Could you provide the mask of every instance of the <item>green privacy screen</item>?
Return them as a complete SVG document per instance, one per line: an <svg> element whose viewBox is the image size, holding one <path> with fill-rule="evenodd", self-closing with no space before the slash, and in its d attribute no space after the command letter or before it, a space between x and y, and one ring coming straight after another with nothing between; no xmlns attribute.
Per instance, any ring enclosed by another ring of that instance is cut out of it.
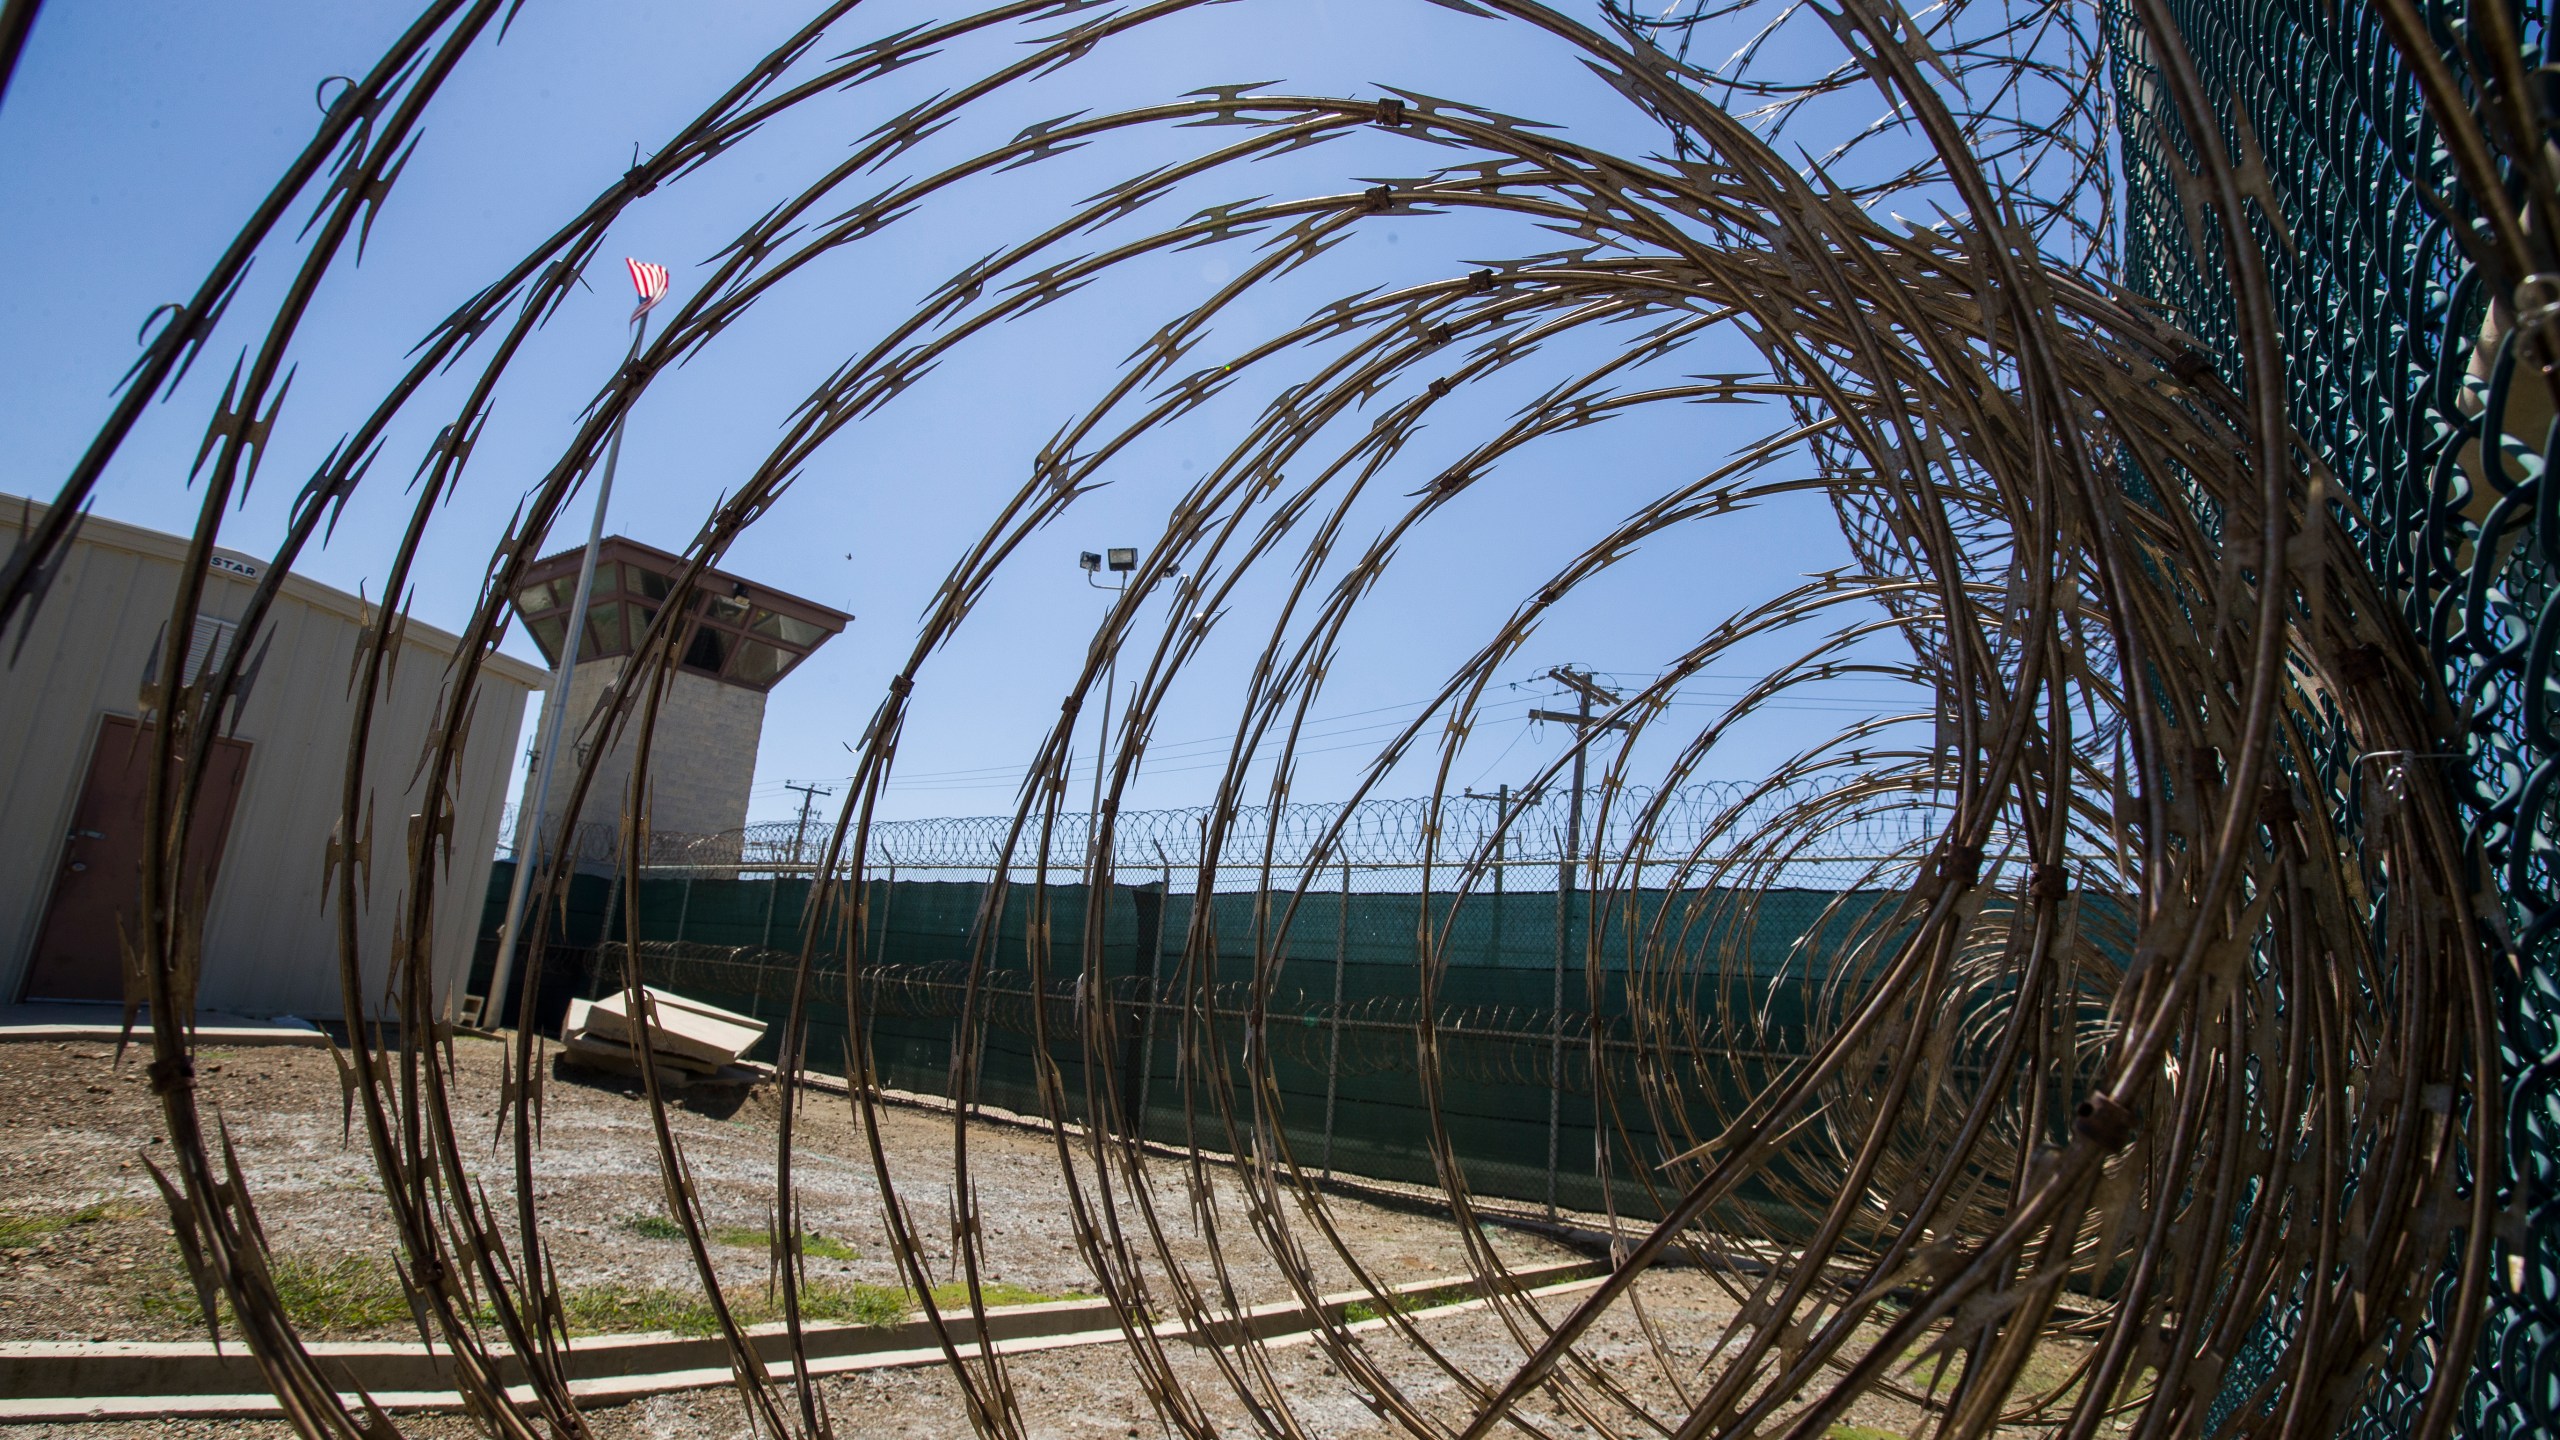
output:
<svg viewBox="0 0 2560 1440"><path fill-rule="evenodd" d="M1898 895L1878 891L1620 892L1595 917L1588 895L1537 891L1455 897L1324 888L1306 894L1168 893L1158 886L1113 886L1102 926L1101 984L1084 986L1087 897L1084 887L1009 885L990 915L988 881L872 881L866 884L866 979L852 1021L866 1026L877 1080L889 1088L950 1096L966 1073L979 1102L1031 1115L1046 1114L1037 1076L1045 1055L1071 1121L1092 1119L1084 1015L1099 1005L1114 1131L1221 1152L1283 1145L1298 1166L1400 1183L1439 1184L1425 1074L1438 1079L1440 1122L1466 1187L1484 1196L1599 1211L1604 1167L1618 1214L1639 1219L1660 1213L1658 1163L1706 1141L1790 1063L1838 1002L1844 959L1891 937ZM756 1059L771 1060L788 1010L810 881L674 878L642 880L633 897L645 981L775 1024ZM620 984L623 897L608 880L580 876L546 962L544 1024L554 1027L570 993L594 996ZM843 934L832 923L820 927L807 1000L810 1068L844 1074L849 1048ZM1257 1003L1275 1077L1279 1135L1259 1142L1242 1062ZM1028 960L1036 903L1046 909L1048 985L1035 988ZM1657 1085L1637 1084L1637 1065L1670 1069L1685 1109L1663 1114ZM1630 951L1690 956L1680 965L1628 968ZM502 861L492 880L492 935L512 868ZM1771 1183L1818 1190L1825 1176L1781 1170ZM977 995L969 990L973 943L988 947ZM1424 973L1425 935L1435 936L1441 963ZM1254 956L1274 957L1257 996ZM1426 1013L1434 1060L1420 1061ZM1819 1135L1796 1153L1822 1154Z"/></svg>

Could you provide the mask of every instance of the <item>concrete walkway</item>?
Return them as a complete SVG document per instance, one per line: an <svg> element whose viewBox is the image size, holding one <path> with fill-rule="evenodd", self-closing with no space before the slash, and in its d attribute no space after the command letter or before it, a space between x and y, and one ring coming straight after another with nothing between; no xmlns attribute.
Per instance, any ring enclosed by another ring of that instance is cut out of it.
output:
<svg viewBox="0 0 2560 1440"><path fill-rule="evenodd" d="M121 1007L110 1004L40 1002L0 1006L0 1042L29 1041L114 1044L123 1036ZM199 1046L228 1047L279 1045L325 1046L328 1037L314 1025L291 1020L255 1019L213 1011L199 1011L194 1021ZM147 1007L137 1014L133 1039L136 1044L148 1045L150 1022Z"/></svg>

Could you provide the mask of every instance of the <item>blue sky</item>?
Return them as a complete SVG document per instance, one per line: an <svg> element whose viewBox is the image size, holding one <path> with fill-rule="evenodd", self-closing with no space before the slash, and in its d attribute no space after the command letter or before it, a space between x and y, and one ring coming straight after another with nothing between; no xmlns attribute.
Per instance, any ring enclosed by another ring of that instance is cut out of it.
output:
<svg viewBox="0 0 2560 1440"><path fill-rule="evenodd" d="M0 114L0 261L13 280L0 294L0 491L50 496L102 418L151 307L186 295L316 122L315 85L365 68L410 15L389 3L187 5L101 0L46 7ZM391 382L429 327L694 114L801 18L797 5L528 2L502 45L481 44L440 98L358 265L334 269L295 347L300 369L255 490L224 523L225 544L271 550L300 483ZM798 803L783 782L839 777L937 582L1023 478L1040 443L1100 396L1130 349L1245 263L1242 246L1179 252L1098 284L972 345L895 405L840 435L726 564L860 618L771 696L752 816L779 819ZM653 390L633 417L608 529L675 550L766 453L799 400L961 264L1116 178L1237 132L1173 130L972 184L803 275ZM1395 723L1559 565L1643 501L1716 465L1778 418L1754 407L1674 407L1546 440L1515 455L1404 547L1331 672L1296 788L1301 799L1340 795ZM1023 124L1082 108L1156 102L1206 84L1268 81L1275 90L1374 96L1382 84L1464 98L1642 155L1662 139L1547 37L1426 4L1248 0L1185 16L999 101L936 144L943 161L1010 138ZM680 296L712 253L891 112L1006 53L989 42L809 106L626 213L581 292L512 370L469 472L431 531L415 613L449 627L468 614L490 549L627 343L623 254L666 262ZM1268 389L1139 445L1072 512L1017 553L959 640L928 667L888 804L893 817L1002 811L1103 610L1074 564L1077 551L1151 540L1180 488L1212 462ZM1565 743L1524 713L1558 693L1537 674L1569 662L1638 682L1730 613L1846 557L1820 501L1759 507L1662 538L1574 596L1504 672L1510 680L1455 776L1483 787L1523 778ZM97 495L101 514L186 530L198 504L185 475L224 378L300 259L289 232L270 245L190 381L136 430ZM1518 221L1472 217L1390 217L1220 323L1219 341L1235 345L1367 284L1406 282L1561 243ZM1215 780L1242 675L1267 628L1283 565L1240 597L1225 635L1170 702L1132 806L1194 804ZM1154 211L1163 224L1222 200L1337 192L1463 158L1378 133L1198 183ZM422 400L305 574L373 592L409 510L402 487L463 380ZM1603 353L1600 337L1565 343L1429 428L1381 485L1377 516L1520 402ZM1708 776L1755 777L1797 745L1892 698L1891 688L1844 680L1820 688L1718 749ZM860 7L818 59L934 14L926 5ZM1753 358L1737 344L1684 356L1679 369L1746 370ZM1695 717L1748 676L1694 685ZM845 187L847 205L926 161Z"/></svg>

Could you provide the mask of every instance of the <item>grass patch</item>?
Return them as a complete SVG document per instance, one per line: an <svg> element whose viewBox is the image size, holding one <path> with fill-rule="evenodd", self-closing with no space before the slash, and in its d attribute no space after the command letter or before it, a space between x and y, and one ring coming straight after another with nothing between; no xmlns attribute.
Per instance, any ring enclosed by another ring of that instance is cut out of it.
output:
<svg viewBox="0 0 2560 1440"><path fill-rule="evenodd" d="M320 1335L362 1333L404 1328L413 1324L406 1294L394 1267L386 1260L356 1254L318 1259L287 1253L270 1257L271 1275L287 1318L302 1333ZM134 1299L146 1317L193 1326L203 1323L196 1296L181 1270L174 1268L162 1283L139 1292ZM216 1293L217 1321L224 1330L231 1329L228 1299Z"/></svg>
<svg viewBox="0 0 2560 1440"><path fill-rule="evenodd" d="M629 1215L617 1222L622 1228L641 1237L656 1240L681 1240L685 1233L683 1227L675 1221L662 1215Z"/></svg>
<svg viewBox="0 0 2560 1440"><path fill-rule="evenodd" d="M1844 1423L1834 1423L1825 1433L1826 1440L1905 1440L1899 1433L1874 1427Z"/></svg>
<svg viewBox="0 0 2560 1440"><path fill-rule="evenodd" d="M317 1259L288 1253L271 1256L272 1273L287 1317L298 1330L313 1336L338 1336L406 1330L414 1323L396 1268L387 1260L357 1255ZM715 1312L702 1292L660 1285L605 1282L569 1287L560 1297L563 1316L573 1336L663 1331L699 1338L718 1333ZM900 1288L814 1276L799 1292L805 1321L846 1323L883 1328L905 1321L916 1309L912 1294ZM133 1295L144 1316L193 1329L203 1324L196 1297L173 1253L170 1266ZM725 1293L732 1318L743 1327L782 1320L779 1290L768 1294L761 1286L740 1286ZM1013 1305L1065 1298L1000 1284L983 1287L989 1305ZM966 1306L965 1289L945 1285L935 1290L938 1304ZM217 1322L224 1334L234 1333L228 1300L216 1294Z"/></svg>
<svg viewBox="0 0 2560 1440"><path fill-rule="evenodd" d="M0 1249L27 1248L71 1228L128 1218L137 1213L137 1207L113 1202L103 1202L73 1209L24 1212L0 1212Z"/></svg>
<svg viewBox="0 0 2560 1440"><path fill-rule="evenodd" d="M631 1215L617 1222L623 1229L647 1239L660 1240L681 1240L686 1232L676 1221L662 1215ZM771 1243L769 1231L762 1226L728 1226L711 1229L708 1238L715 1244L736 1248L769 1251ZM797 1242L796 1250L805 1256L838 1261L854 1261L860 1253L841 1241L813 1232L804 1232Z"/></svg>
<svg viewBox="0 0 2560 1440"><path fill-rule="evenodd" d="M1083 1292L1045 1293L1008 1282L981 1282L980 1293L985 1304L990 1308L1092 1298ZM932 1287L931 1296L936 1306L944 1311L965 1310L970 1302L966 1281L953 1281Z"/></svg>
<svg viewBox="0 0 2560 1440"><path fill-rule="evenodd" d="M804 1256L837 1261L859 1260L859 1252L840 1241L815 1232L804 1232L797 1240L794 1249ZM769 1233L765 1228L756 1226L732 1226L715 1229L711 1237L717 1244L768 1252L771 1242Z"/></svg>
<svg viewBox="0 0 2560 1440"><path fill-rule="evenodd" d="M816 1258L849 1262L859 1258L859 1252L838 1240L815 1233L807 1233L800 1237L797 1248L803 1255Z"/></svg>
<svg viewBox="0 0 2560 1440"><path fill-rule="evenodd" d="M285 1254L274 1261L272 1274L287 1315L300 1331L320 1332L372 1330L414 1324L405 1291L392 1264L368 1256L342 1256L320 1261Z"/></svg>
<svg viewBox="0 0 2560 1440"><path fill-rule="evenodd" d="M158 1282L136 1293L134 1298L137 1308L146 1318L193 1327L202 1324L202 1317L194 1295L182 1275L160 1277ZM229 1317L228 1301L216 1294L217 1320L227 1321Z"/></svg>
<svg viewBox="0 0 2560 1440"><path fill-rule="evenodd" d="M703 1297L662 1286L605 1282L568 1287L560 1294L562 1314L572 1335L665 1331L689 1335L707 1335L716 1331L713 1313Z"/></svg>
<svg viewBox="0 0 2560 1440"><path fill-rule="evenodd" d="M914 1308L910 1295L901 1289L855 1282L813 1279L802 1292L803 1316L814 1319L841 1321L882 1328L903 1322Z"/></svg>
<svg viewBox="0 0 2560 1440"><path fill-rule="evenodd" d="M1395 1313L1412 1313L1473 1298L1474 1292L1471 1286L1459 1285L1389 1294L1386 1301ZM1373 1301L1352 1301L1344 1307L1340 1322L1347 1325L1382 1318L1389 1312Z"/></svg>
<svg viewBox="0 0 2560 1440"><path fill-rule="evenodd" d="M1959 1381L1965 1368L1966 1355L1956 1349L1929 1354L1930 1341L1922 1341L1911 1346L1904 1355L1900 1374L1904 1382L1932 1396L1948 1392Z"/></svg>
<svg viewBox="0 0 2560 1440"><path fill-rule="evenodd" d="M563 1314L573 1335L665 1331L697 1338L718 1333L716 1314L703 1294L664 1286L605 1283L570 1288L562 1297ZM902 1322L913 1308L905 1291L875 1285L819 1279L801 1289L802 1319L885 1327ZM769 1299L760 1289L738 1289L726 1294L731 1316L742 1328L783 1319L778 1291Z"/></svg>

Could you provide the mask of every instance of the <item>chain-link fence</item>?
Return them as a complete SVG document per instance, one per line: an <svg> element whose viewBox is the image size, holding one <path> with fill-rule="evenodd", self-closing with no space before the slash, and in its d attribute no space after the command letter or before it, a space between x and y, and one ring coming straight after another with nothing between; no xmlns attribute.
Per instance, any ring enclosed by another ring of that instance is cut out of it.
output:
<svg viewBox="0 0 2560 1440"><path fill-rule="evenodd" d="M2252 215L2274 284L2295 428L2350 501L2335 513L2434 660L2463 726L2448 754L2384 757L2383 766L2438 765L2467 789L2469 816L2508 953L2490 964L2502 992L2507 1173L2469 1178L2495 1188L2505 1218L2482 1351L2470 1359L2437 1356L2433 1332L2397 1349L2415 1365L2367 1409L2364 1434L2405 1434L2435 1364L2469 1367L2468 1433L2485 1436L2560 1435L2560 925L2560 877L2554 874L2555 731L2549 712L2551 662L2560 645L2560 612L2547 575L2557 535L2538 489L2560 451L2548 397L2513 342L2489 324L2490 296L2453 223L2473 208L2408 62L2389 40L2379 7L2282 0L2232 4L2184 0L2171 6L2231 145L2263 155L2274 212ZM2110 0L2127 183L2126 246L2131 287L2163 301L2228 381L2238 382L2234 303L2211 226L2198 225L2178 180L2194 149L2165 107L2154 56L2120 0ZM2476 95L2487 83L2476 30L2462 5L2422 0L2413 7L2456 76ZM2509 6L2535 67L2554 59L2548 16ZM2236 1359L2229 1394L2247 1390L2250 1366L2275 1363L2272 1342ZM2454 1302L2449 1271L2437 1311Z"/></svg>

